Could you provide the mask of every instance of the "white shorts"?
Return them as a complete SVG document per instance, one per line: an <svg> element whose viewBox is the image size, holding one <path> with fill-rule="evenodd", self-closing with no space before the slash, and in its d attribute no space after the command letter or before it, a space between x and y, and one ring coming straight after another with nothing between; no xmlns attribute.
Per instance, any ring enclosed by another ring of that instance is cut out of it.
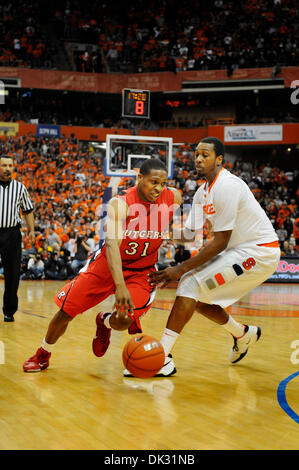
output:
<svg viewBox="0 0 299 470"><path fill-rule="evenodd" d="M180 280L177 290L176 295L195 299L197 301L208 304L215 304L224 308L234 303L246 294L269 278L277 268L280 257L280 248L275 248L248 244L228 249L200 267L184 274Z"/></svg>

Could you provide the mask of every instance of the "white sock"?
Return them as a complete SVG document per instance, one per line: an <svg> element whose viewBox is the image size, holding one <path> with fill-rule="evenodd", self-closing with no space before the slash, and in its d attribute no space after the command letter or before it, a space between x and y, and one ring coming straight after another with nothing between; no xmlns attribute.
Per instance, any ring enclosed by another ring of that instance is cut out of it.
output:
<svg viewBox="0 0 299 470"><path fill-rule="evenodd" d="M53 349L55 344L50 344L46 342L45 338L44 337L41 347L48 352L52 352Z"/></svg>
<svg viewBox="0 0 299 470"><path fill-rule="evenodd" d="M105 314L104 317L104 324L106 327L111 329L110 322L110 318L112 314L113 313L107 313L109 314Z"/></svg>
<svg viewBox="0 0 299 470"><path fill-rule="evenodd" d="M166 328L160 341L161 345L162 345L165 351L165 356L167 357L170 353L173 348L175 343L179 336L179 333L176 332L172 330Z"/></svg>
<svg viewBox="0 0 299 470"><path fill-rule="evenodd" d="M237 338L241 338L245 333L245 327L243 324L236 322L229 314L229 318L228 322L223 325L221 325L235 337Z"/></svg>

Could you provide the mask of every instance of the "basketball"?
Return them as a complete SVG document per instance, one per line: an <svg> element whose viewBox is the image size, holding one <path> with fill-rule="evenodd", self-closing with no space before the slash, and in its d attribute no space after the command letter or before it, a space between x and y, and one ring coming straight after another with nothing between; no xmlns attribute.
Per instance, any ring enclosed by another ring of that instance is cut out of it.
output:
<svg viewBox="0 0 299 470"><path fill-rule="evenodd" d="M146 335L140 335L128 341L123 350L122 358L125 368L134 376L140 378L146 378L154 376L162 368L165 359L165 355L163 347L157 339Z"/></svg>

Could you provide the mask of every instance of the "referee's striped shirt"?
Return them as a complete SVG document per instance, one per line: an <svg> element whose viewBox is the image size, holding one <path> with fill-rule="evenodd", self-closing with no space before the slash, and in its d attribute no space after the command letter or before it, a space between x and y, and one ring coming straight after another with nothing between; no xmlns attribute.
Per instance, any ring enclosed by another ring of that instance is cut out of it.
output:
<svg viewBox="0 0 299 470"><path fill-rule="evenodd" d="M30 213L33 209L33 205L30 198L28 191L24 184L12 179L11 181L6 183L2 182L0 184L0 228L9 228L13 227L20 226L21 222L20 209L25 213Z"/></svg>

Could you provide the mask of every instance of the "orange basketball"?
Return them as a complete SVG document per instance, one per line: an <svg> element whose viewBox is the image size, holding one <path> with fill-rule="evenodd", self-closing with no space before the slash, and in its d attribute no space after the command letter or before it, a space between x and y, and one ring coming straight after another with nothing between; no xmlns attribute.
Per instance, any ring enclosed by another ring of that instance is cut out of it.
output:
<svg viewBox="0 0 299 470"><path fill-rule="evenodd" d="M145 378L154 376L162 367L165 359L165 353L163 347L157 339L146 335L140 335L131 339L124 347L122 357L125 368L134 376L140 378Z"/></svg>

